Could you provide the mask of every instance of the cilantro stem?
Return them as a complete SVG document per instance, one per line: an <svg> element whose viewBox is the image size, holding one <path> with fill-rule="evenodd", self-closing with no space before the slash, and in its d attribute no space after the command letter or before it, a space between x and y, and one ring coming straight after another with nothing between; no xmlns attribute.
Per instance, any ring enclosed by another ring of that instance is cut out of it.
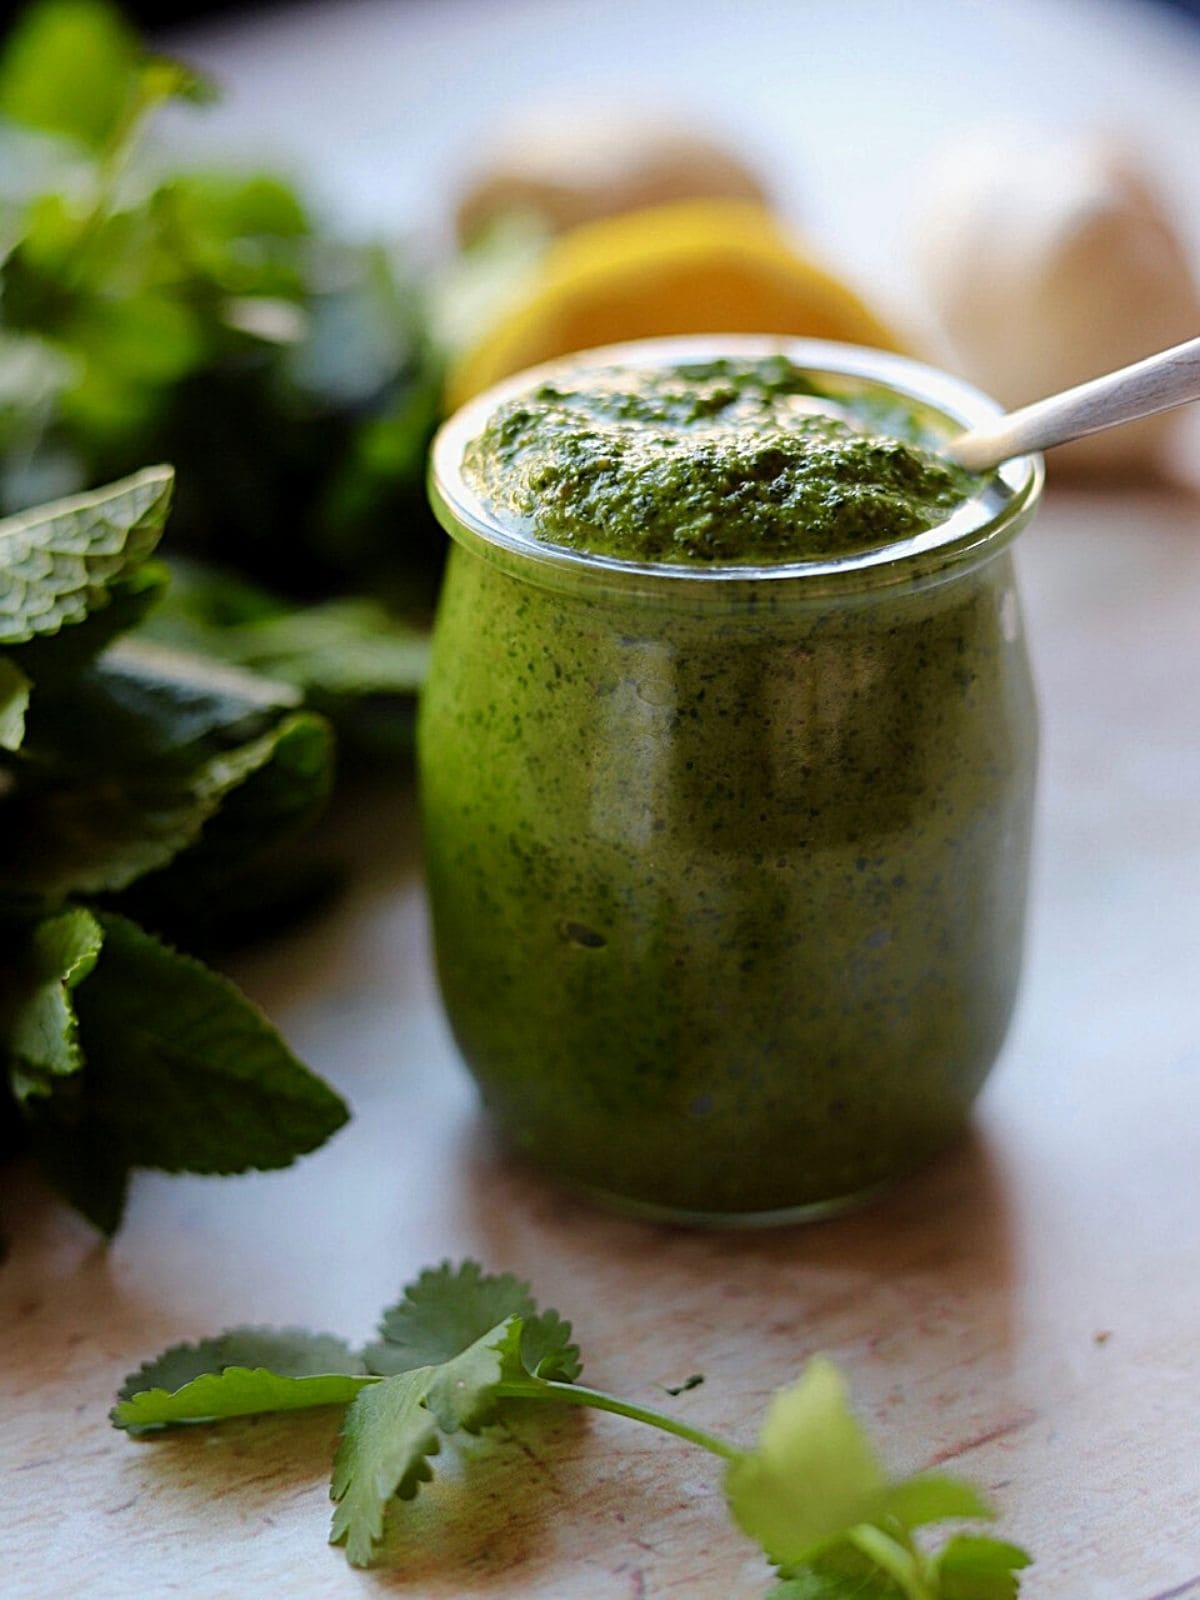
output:
<svg viewBox="0 0 1200 1600"><path fill-rule="evenodd" d="M908 1600L934 1600L933 1594L925 1580L920 1555L909 1538L904 1538L902 1542L872 1524L861 1524L848 1531L847 1540L892 1578Z"/></svg>
<svg viewBox="0 0 1200 1600"><path fill-rule="evenodd" d="M501 1382L494 1391L497 1398L525 1399L562 1402L610 1412L673 1434L727 1461L738 1459L744 1452L717 1436L659 1412L579 1384L553 1380L533 1379L526 1382L515 1380Z"/></svg>

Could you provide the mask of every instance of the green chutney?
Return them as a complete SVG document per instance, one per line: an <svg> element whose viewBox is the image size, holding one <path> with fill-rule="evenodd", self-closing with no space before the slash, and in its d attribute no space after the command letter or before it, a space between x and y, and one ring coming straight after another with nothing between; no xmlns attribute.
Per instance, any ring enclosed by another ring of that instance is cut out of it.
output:
<svg viewBox="0 0 1200 1600"><path fill-rule="evenodd" d="M627 366L546 380L498 406L463 455L463 476L494 513L548 542L640 562L750 563L847 554L891 543L939 524L977 489L976 478L934 453L912 406L861 390L836 397L786 358L779 356L652 368Z"/></svg>
<svg viewBox="0 0 1200 1600"><path fill-rule="evenodd" d="M454 539L419 726L421 792L438 972L449 1021L491 1116L507 1140L570 1185L648 1215L715 1221L782 1220L852 1204L920 1163L959 1133L1008 1028L1020 967L1037 725L1008 544L1037 499L1036 463L986 487L938 459L936 439L991 412L989 403L913 363L838 346L798 343L765 356L728 339L689 362L672 343L645 342L619 363L596 352L476 402L444 429L433 458L433 503Z"/></svg>

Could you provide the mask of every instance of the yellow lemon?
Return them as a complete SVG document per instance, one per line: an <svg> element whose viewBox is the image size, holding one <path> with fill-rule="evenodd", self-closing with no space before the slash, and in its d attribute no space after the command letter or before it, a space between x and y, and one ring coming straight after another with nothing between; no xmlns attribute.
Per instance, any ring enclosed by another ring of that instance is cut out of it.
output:
<svg viewBox="0 0 1200 1600"><path fill-rule="evenodd" d="M715 332L786 334L830 339L904 352L904 343L846 284L795 245L769 210L747 202L702 200L651 207L581 225L549 243L521 294L472 346L451 363L446 398L451 409L511 373L576 350L647 337Z"/></svg>

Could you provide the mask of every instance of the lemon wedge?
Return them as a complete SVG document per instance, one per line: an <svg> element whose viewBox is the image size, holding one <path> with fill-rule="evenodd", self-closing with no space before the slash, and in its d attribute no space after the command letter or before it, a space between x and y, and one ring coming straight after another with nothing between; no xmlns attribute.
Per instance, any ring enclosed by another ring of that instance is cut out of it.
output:
<svg viewBox="0 0 1200 1600"><path fill-rule="evenodd" d="M581 225L551 241L516 297L482 335L450 365L446 397L450 410L511 373L577 350L648 337L702 333L773 333L823 338L905 352L905 343L849 286L791 239L771 212L748 202L701 200L651 207Z"/></svg>

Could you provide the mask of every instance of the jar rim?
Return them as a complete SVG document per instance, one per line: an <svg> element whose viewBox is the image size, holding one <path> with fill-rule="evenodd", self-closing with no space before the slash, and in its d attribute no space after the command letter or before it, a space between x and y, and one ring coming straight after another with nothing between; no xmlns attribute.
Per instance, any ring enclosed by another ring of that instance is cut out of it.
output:
<svg viewBox="0 0 1200 1600"><path fill-rule="evenodd" d="M466 445L479 435L499 404L558 374L621 366L673 365L735 357L754 359L781 356L814 375L870 381L965 428L982 427L1002 415L1004 408L974 385L912 358L859 345L816 339L766 335L708 334L646 339L603 346L557 358L508 377L469 400L440 427L429 452L429 484L434 510L452 537L492 548L538 568L543 580L552 584L556 573L568 583L585 581L588 575L616 582L697 586L771 583L855 585L904 581L986 558L1020 531L1034 511L1045 479L1042 456L1030 453L1003 464L988 482L989 491L972 497L943 521L919 534L841 556L768 563L698 563L634 561L550 543L503 522L465 481L461 469Z"/></svg>

